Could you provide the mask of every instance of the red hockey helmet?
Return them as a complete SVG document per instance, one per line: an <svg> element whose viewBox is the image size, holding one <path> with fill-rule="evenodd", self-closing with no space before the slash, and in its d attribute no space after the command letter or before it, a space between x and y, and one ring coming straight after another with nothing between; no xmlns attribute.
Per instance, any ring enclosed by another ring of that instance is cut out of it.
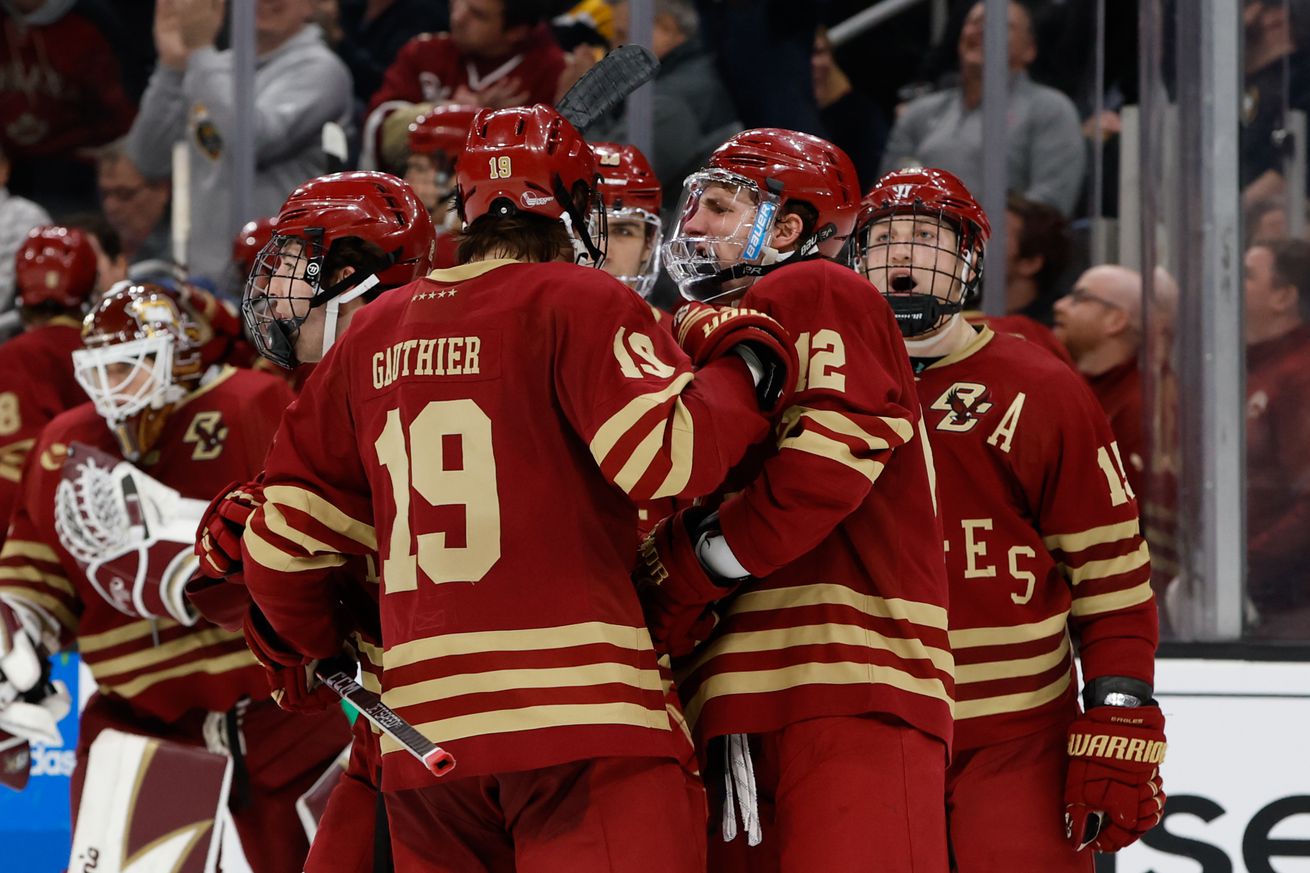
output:
<svg viewBox="0 0 1310 873"><path fill-rule="evenodd" d="M807 204L814 216L813 232L797 242L796 251L801 257L816 253L837 259L855 228L860 208L858 176L852 161L840 148L820 138L801 132L771 128L744 131L732 137L712 154L706 168L686 179L681 217L664 254L669 270L686 297L706 300L741 291L781 257L768 244L779 210L795 202ZM719 221L712 230L704 226L706 216L700 214L701 199L708 189L726 193L736 205L727 222Z"/></svg>
<svg viewBox="0 0 1310 873"><path fill-rule="evenodd" d="M660 183L645 156L635 146L612 143L592 143L591 147L596 156L600 173L600 197L605 206L604 217L606 224L606 258L603 269L645 297L652 292L660 271L662 236L660 213L662 194ZM592 219L592 233L597 234L601 215L597 212Z"/></svg>
<svg viewBox="0 0 1310 873"><path fill-rule="evenodd" d="M244 278L249 275L255 264L259 254L272 238L275 225L275 217L262 217L248 222L241 228L233 242L232 262L242 278L243 285Z"/></svg>
<svg viewBox="0 0 1310 873"><path fill-rule="evenodd" d="M97 257L87 234L82 230L57 226L44 226L31 229L16 255L15 272L16 299L19 306L25 308L47 304L66 309L83 307L94 293L98 270Z"/></svg>
<svg viewBox="0 0 1310 873"><path fill-rule="evenodd" d="M960 180L945 170L930 168L908 168L885 174L863 200L859 232L859 269L889 300L905 336L919 336L941 327L953 314L962 310L981 289L985 247L991 228L985 212ZM949 229L949 236L941 236L940 228Z"/></svg>
<svg viewBox="0 0 1310 873"><path fill-rule="evenodd" d="M603 259L603 219L599 236L594 241L587 231L589 214L604 207L599 203L596 159L591 149L571 123L549 106L539 104L529 107L479 111L470 130L465 151L456 168L458 214L466 226L486 214L508 215L518 212L540 215L564 221L596 264Z"/></svg>
<svg viewBox="0 0 1310 873"><path fill-rule="evenodd" d="M296 366L295 344L302 323L314 308L327 305L331 324L324 334L326 347L335 335L335 306L378 288L397 287L422 277L429 271L435 248L435 231L428 212L407 183L389 173L356 171L318 177L299 186L287 199L275 220L274 235L262 251L246 283L242 306L244 321L262 356L288 368ZM358 270L326 286L334 269L331 259L345 240L357 240L373 245L387 262L370 274ZM276 298L299 299L304 305L286 307L294 316L278 315L273 304Z"/></svg>
<svg viewBox="0 0 1310 873"><path fill-rule="evenodd" d="M141 460L156 442L168 416L197 384L202 372L199 329L178 306L173 294L158 285L121 283L105 295L85 318L82 333L84 348L72 353L75 377L117 437L126 458Z"/></svg>
<svg viewBox="0 0 1310 873"><path fill-rule="evenodd" d="M480 111L478 107L454 104L438 105L430 111L417 117L408 127L408 144L410 153L426 155L440 154L453 164L464 151L470 128L476 115Z"/></svg>

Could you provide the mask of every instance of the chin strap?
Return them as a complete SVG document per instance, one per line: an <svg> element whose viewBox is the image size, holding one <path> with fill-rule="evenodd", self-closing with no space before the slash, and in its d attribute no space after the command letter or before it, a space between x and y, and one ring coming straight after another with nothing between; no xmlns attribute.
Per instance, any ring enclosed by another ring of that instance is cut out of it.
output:
<svg viewBox="0 0 1310 873"><path fill-rule="evenodd" d="M325 356L335 341L340 305L350 302L362 296L375 287L379 282L378 274L373 274L348 291L331 298L325 305L325 319L321 354Z"/></svg>
<svg viewBox="0 0 1310 873"><path fill-rule="evenodd" d="M780 255L770 263L751 264L747 263L738 263L723 269L712 275L693 279L681 285L690 293L702 289L712 289L714 293L707 296L691 296L690 299L708 302L725 293L722 287L725 283L741 278L750 277L758 279L786 265L822 258L819 253L800 255L794 251Z"/></svg>

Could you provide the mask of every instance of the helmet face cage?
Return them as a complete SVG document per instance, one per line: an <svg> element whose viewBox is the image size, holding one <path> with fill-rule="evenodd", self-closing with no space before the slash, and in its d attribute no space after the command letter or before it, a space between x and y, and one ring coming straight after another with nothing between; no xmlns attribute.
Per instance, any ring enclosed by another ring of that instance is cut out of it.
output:
<svg viewBox="0 0 1310 873"><path fill-rule="evenodd" d="M857 268L890 302L902 332L907 338L929 333L945 325L955 313L962 310L966 297L980 285L982 273L982 245L980 237L968 223L960 221L946 209L928 205L916 198L912 204L875 208L860 229Z"/></svg>
<svg viewBox="0 0 1310 873"><path fill-rule="evenodd" d="M294 368L299 362L294 351L301 326L308 317L321 291L322 274L327 253L321 229L308 229L304 236L276 234L261 251L247 280L241 306L243 321L261 356L285 368Z"/></svg>
<svg viewBox="0 0 1310 873"><path fill-rule="evenodd" d="M771 192L762 192L752 180L723 169L708 169L696 173L686 179L677 223L663 253L667 270L687 299L707 302L742 291L753 281L751 267L763 264L772 253L767 244L781 205L780 198ZM731 269L735 274L722 275Z"/></svg>
<svg viewBox="0 0 1310 873"><path fill-rule="evenodd" d="M658 278L661 267L662 229L659 217L643 209L631 208L617 208L601 213L594 213L589 221L589 230L594 240L600 236L598 224L602 217L607 225L604 235L605 259L603 269L638 293L644 298L650 295Z"/></svg>

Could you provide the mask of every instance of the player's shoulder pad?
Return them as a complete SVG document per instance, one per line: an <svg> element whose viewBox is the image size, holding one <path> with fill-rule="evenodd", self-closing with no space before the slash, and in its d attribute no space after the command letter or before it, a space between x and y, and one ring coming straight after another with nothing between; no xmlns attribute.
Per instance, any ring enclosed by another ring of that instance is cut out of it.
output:
<svg viewBox="0 0 1310 873"><path fill-rule="evenodd" d="M48 422L41 432L39 446L46 446L56 443L67 443L74 440L93 444L105 433L106 425L92 402L88 401L71 409L61 412Z"/></svg>
<svg viewBox="0 0 1310 873"><path fill-rule="evenodd" d="M801 323L820 317L840 315L844 323L859 321L861 313L877 312L888 306L873 285L853 270L828 259L808 259L792 264L787 264L756 281L743 297L740 305L766 312L786 324L794 317Z"/></svg>

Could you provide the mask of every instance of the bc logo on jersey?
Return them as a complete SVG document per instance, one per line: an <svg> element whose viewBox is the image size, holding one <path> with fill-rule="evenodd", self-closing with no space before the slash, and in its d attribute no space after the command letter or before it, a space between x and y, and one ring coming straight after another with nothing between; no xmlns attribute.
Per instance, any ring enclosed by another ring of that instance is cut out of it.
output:
<svg viewBox="0 0 1310 873"><path fill-rule="evenodd" d="M194 445L192 460L213 460L221 454L228 432L227 426L223 423L221 412L214 410L198 412L190 423L184 437L184 442Z"/></svg>
<svg viewBox="0 0 1310 873"><path fill-rule="evenodd" d="M995 405L989 400L990 392L986 385L969 382L955 382L933 402L929 409L950 413L937 422L936 429L948 432L962 433L970 431L977 423L980 416L988 412Z"/></svg>

